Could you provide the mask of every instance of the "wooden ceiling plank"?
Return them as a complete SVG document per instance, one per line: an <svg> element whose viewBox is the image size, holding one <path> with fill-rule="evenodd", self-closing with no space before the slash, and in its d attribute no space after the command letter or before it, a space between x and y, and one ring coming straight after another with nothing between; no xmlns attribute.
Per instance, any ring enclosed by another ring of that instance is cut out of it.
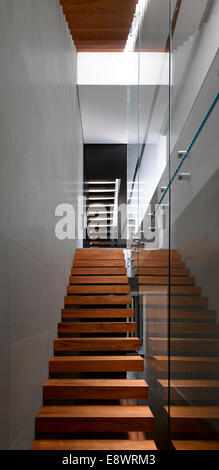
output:
<svg viewBox="0 0 219 470"><path fill-rule="evenodd" d="M78 51L95 52L114 52L123 50L128 36L137 0L105 0L60 0L72 37Z"/></svg>
<svg viewBox="0 0 219 470"><path fill-rule="evenodd" d="M69 25L70 26L75 28L76 29L86 29L84 30L93 29L98 29L102 30L103 28L110 29L117 29L119 28L124 29L128 28L129 29L132 23L126 20L128 19L120 17L119 20L112 15L108 15L107 17L103 15L96 15L91 18L89 14L87 14L82 17L78 18L74 15L70 16L66 16L67 21Z"/></svg>
<svg viewBox="0 0 219 470"><path fill-rule="evenodd" d="M115 0L84 0L80 1L70 0L71 1L65 0L59 0L62 7L68 10L77 12L92 11L98 11L117 12L115 13L121 12L125 12L134 14L135 9L137 0L119 0L121 1Z"/></svg>

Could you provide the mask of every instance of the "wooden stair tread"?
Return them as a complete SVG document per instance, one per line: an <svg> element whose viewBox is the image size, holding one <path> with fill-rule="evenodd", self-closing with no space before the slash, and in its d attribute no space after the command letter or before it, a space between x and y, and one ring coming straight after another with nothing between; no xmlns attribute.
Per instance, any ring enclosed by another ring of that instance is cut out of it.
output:
<svg viewBox="0 0 219 470"><path fill-rule="evenodd" d="M171 369L171 373L187 373L189 372L201 374L213 374L215 377L215 374L219 374L219 357L187 356L171 356L171 361L170 365ZM166 356L159 356L155 355L147 362L153 367L160 373L164 372L167 373L169 364L168 357Z"/></svg>
<svg viewBox="0 0 219 470"><path fill-rule="evenodd" d="M178 406L170 406L170 410L166 405L164 408L166 412L170 417L171 421L171 433L195 433L199 434L204 433L210 434L211 436L217 434L214 424L218 426L219 420L219 406L187 406L182 405Z"/></svg>
<svg viewBox="0 0 219 470"><path fill-rule="evenodd" d="M170 288L170 293L173 295L186 295L199 296L201 295L201 291L200 287L192 286L177 286L171 285ZM139 291L140 293L153 294L163 294L168 293L169 289L167 284L167 286L155 285L139 285Z"/></svg>
<svg viewBox="0 0 219 470"><path fill-rule="evenodd" d="M207 307L208 303L208 299L203 297L195 296L183 295L185 296L171 294L170 296L171 302L171 306L182 306L180 307L189 306L198 306ZM151 306L167 306L168 304L168 292L165 293L167 294L161 294L159 295L155 294L153 295L147 294L145 301L146 301L146 305Z"/></svg>
<svg viewBox="0 0 219 470"><path fill-rule="evenodd" d="M55 406L43 406L37 415L36 420L36 433L49 432L53 433L60 432L117 432L140 431L153 431L153 416L149 407L140 405L136 406L127 405L91 405L69 406Z"/></svg>
<svg viewBox="0 0 219 470"><path fill-rule="evenodd" d="M141 371L144 369L144 360L139 356L121 356L69 356L55 357L51 358L49 362L50 372L99 372L132 371L136 370Z"/></svg>
<svg viewBox="0 0 219 470"><path fill-rule="evenodd" d="M219 419L219 406L186 406L182 405L180 406L170 406L170 416L172 419L176 418L197 419ZM167 406L163 407L165 408L166 412L168 412L168 408Z"/></svg>
<svg viewBox="0 0 219 470"><path fill-rule="evenodd" d="M89 276L83 275L85 276L70 276L69 281L70 284L128 284L128 277L126 276L106 276L100 275L102 276L98 276L92 275L94 276Z"/></svg>
<svg viewBox="0 0 219 470"><path fill-rule="evenodd" d="M151 267L159 267L157 268L164 267L168 267L169 265L169 259L149 258L147 259L141 260L140 258L139 263L136 261L138 268ZM172 268L174 268L179 267L177 268L185 269L185 262L177 259L173 259L171 263Z"/></svg>
<svg viewBox="0 0 219 470"><path fill-rule="evenodd" d="M86 309L73 309L67 308L69 309L62 309L62 317L65 318L115 318L130 317L134 317L134 309L128 308L120 309L122 308L113 308L115 309L107 308L103 309L99 308L95 309L94 308Z"/></svg>
<svg viewBox="0 0 219 470"><path fill-rule="evenodd" d="M77 249L76 252L74 259L76 260L81 259L91 259L95 258L102 259L109 259L107 258L116 259L120 259L124 260L124 254L123 250L115 248L116 249L109 249L111 248L105 249L94 249L90 250L89 248L87 249Z"/></svg>
<svg viewBox="0 0 219 470"><path fill-rule="evenodd" d="M32 447L32 450L146 450L156 450L157 448L154 441L150 440L101 440L66 440L58 440L53 439L49 440L35 440Z"/></svg>
<svg viewBox="0 0 219 470"><path fill-rule="evenodd" d="M93 338L58 338L54 340L54 351L113 351L117 351L122 350L126 351L133 350L138 350L140 347L140 342L139 338L133 337L135 338L127 338L123 337L119 338L99 338Z"/></svg>
<svg viewBox="0 0 219 470"><path fill-rule="evenodd" d="M136 332L137 326L135 322L72 322L74 323L68 322L63 322L58 324L58 329L59 333L96 333L131 332Z"/></svg>
<svg viewBox="0 0 219 470"><path fill-rule="evenodd" d="M49 387L49 386L54 387L64 387L62 386L69 387L90 387L94 388L99 387L103 388L110 387L114 388L121 387L125 388L128 387L136 387L147 388L147 385L144 379L50 379L45 382L44 386Z"/></svg>
<svg viewBox="0 0 219 470"><path fill-rule="evenodd" d="M134 260L135 259L139 257L141 259L157 258L160 259L169 259L170 253L168 249L149 250L143 249L139 249L133 256ZM171 259L181 259L181 257L177 250L171 250Z"/></svg>
<svg viewBox="0 0 219 470"><path fill-rule="evenodd" d="M172 379L169 385L168 380L159 379L158 383L161 388L165 400L168 400L169 392L169 386L170 384L171 399L172 403L174 401L192 402L193 404L202 402L215 403L219 403L219 394L218 396L219 388L219 380L210 380L212 379L205 380L199 379L195 380L187 379L182 379L178 380L176 379Z"/></svg>
<svg viewBox="0 0 219 470"><path fill-rule="evenodd" d="M178 344L183 344L184 342L188 344L188 345L195 344L204 344L202 345L209 344L219 344L219 338L192 338L188 337L184 338L178 337L171 337L170 340L170 342ZM164 342L165 342L169 339L166 337L167 338L155 337L149 337L149 340L157 343L158 344Z"/></svg>
<svg viewBox="0 0 219 470"><path fill-rule="evenodd" d="M101 256L101 253L113 254L111 253L123 254L124 252L123 248L111 248L109 249L97 250L97 254L98 252ZM90 248L77 248L76 251L76 253L90 253Z"/></svg>
<svg viewBox="0 0 219 470"><path fill-rule="evenodd" d="M126 268L124 267L112 267L108 266L110 267L83 267L79 268L75 267L72 268L71 271L72 276L81 276L86 275L84 276L97 275L95 276L101 275L99 276L106 275L118 275L118 276L122 275L126 275Z"/></svg>
<svg viewBox="0 0 219 470"><path fill-rule="evenodd" d="M171 320L185 320L187 321L182 324L188 324L187 322L188 320L192 321L197 320L203 320L207 321L207 320L211 321L216 320L216 311L211 311L204 309L195 309L191 310L183 309L180 308L176 309L171 308ZM148 307L147 310L147 317L148 319L153 318L162 319L163 317L167 321L168 313L166 308L152 308Z"/></svg>
<svg viewBox="0 0 219 470"><path fill-rule="evenodd" d="M96 267L94 266L101 267L125 267L125 260L121 258L122 259L111 259L109 254L109 258L103 259L93 258L95 259L89 258L91 259L75 259L73 263L73 267Z"/></svg>
<svg viewBox="0 0 219 470"><path fill-rule="evenodd" d="M181 357L182 356L171 356L171 361L181 362L182 360L186 362L202 362L211 363L209 362L218 363L219 361L219 357L194 357L188 356L190 357L185 356ZM168 358L168 356L154 356L155 359L159 361L166 361Z"/></svg>
<svg viewBox="0 0 219 470"><path fill-rule="evenodd" d="M175 449L175 450L182 451L190 451L213 450L219 450L219 440L173 440L172 443Z"/></svg>
<svg viewBox="0 0 219 470"><path fill-rule="evenodd" d="M92 285L88 284L90 285L71 285L67 287L67 293L68 295L79 294L129 294L130 292L130 286L128 285Z"/></svg>
<svg viewBox="0 0 219 470"><path fill-rule="evenodd" d="M142 275L137 277L138 283L143 285L145 284L149 284L163 285L161 284L168 285L169 283L169 276L159 276L153 275L155 276L144 275L146 276ZM178 285L194 285L195 281L196 280L192 277L186 276L171 276L170 280L170 284L173 285L177 284Z"/></svg>
<svg viewBox="0 0 219 470"><path fill-rule="evenodd" d="M104 295L74 295L72 296L66 296L65 299L65 305L131 305L132 303L132 297L127 295Z"/></svg>
<svg viewBox="0 0 219 470"><path fill-rule="evenodd" d="M188 337L184 338L174 337L176 338L170 338L170 343L171 351L180 354L185 352L206 353L219 353L219 338L209 337L211 338L202 338L198 337L192 338ZM152 337L148 337L149 347L153 350L157 352L161 351L166 350L168 342L168 338Z"/></svg>
<svg viewBox="0 0 219 470"><path fill-rule="evenodd" d="M131 419L132 418L153 418L150 408L148 406L142 405L134 406L136 405L96 405L56 406L53 405L49 406L42 406L36 418L51 417L60 417L90 419L97 417L104 421L108 418L118 419L122 417L123 418Z"/></svg>
<svg viewBox="0 0 219 470"><path fill-rule="evenodd" d="M189 388L187 387L198 388L207 388L205 387L211 388L209 387L218 388L219 386L219 380L210 380L212 379L207 380L197 379L199 380L183 379L174 379L170 381L170 386L172 387ZM158 381L162 387L168 387L168 380L164 379L166 380L159 379Z"/></svg>
<svg viewBox="0 0 219 470"><path fill-rule="evenodd" d="M47 399L70 399L74 398L85 399L132 399L147 399L148 395L148 386L144 380L128 379L50 379L44 384L43 391L44 400Z"/></svg>
<svg viewBox="0 0 219 470"><path fill-rule="evenodd" d="M140 276L169 276L169 267L152 267L154 266L148 267L144 267L138 266L140 267L136 267L136 274ZM171 267L170 271L171 275L176 277L179 276L189 276L190 274L190 270L186 268L182 268L176 267L175 268Z"/></svg>
<svg viewBox="0 0 219 470"><path fill-rule="evenodd" d="M219 332L219 324L209 323L201 322L203 323L194 322L196 323L190 322L177 322L171 324L171 335L177 334L181 334L181 335L185 334L196 335L201 334L207 336L217 335ZM167 334L168 330L168 324L164 322L153 322L147 321L147 328L148 334Z"/></svg>
<svg viewBox="0 0 219 470"><path fill-rule="evenodd" d="M187 379L172 379L168 385L168 380L159 379L158 383L163 394L164 400L168 400L169 392L169 386L170 384L171 399L172 403L176 401L191 403L192 401L193 405L203 403L208 403L215 404L219 402L219 380L212 380L210 379L206 380L199 379L195 380Z"/></svg>

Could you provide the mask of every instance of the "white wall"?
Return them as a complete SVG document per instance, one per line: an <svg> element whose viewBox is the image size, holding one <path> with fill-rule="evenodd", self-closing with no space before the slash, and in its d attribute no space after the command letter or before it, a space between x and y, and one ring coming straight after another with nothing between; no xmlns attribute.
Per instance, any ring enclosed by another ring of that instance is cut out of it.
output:
<svg viewBox="0 0 219 470"><path fill-rule="evenodd" d="M55 238L54 232L56 220L54 214L56 205L65 201L70 202L82 191L83 157L83 144L76 82L77 78L77 54L58 1L52 0L0 0L0 116L1 120L0 139L1 154L0 189L0 285L1 295L0 338L0 366L1 374L0 397L0 449L29 449L34 437L34 418L42 402L42 385L48 376L48 360L52 350L52 341L56 334L57 323L63 303L76 241L60 241ZM66 193L66 188L75 191ZM72 181L79 183L73 186Z"/></svg>
<svg viewBox="0 0 219 470"><path fill-rule="evenodd" d="M187 50L186 59L189 62L181 64L181 74L184 78L182 85L176 94L174 88L172 97L171 120L171 175L173 175L180 161L177 157L177 151L186 149L192 140L206 114L218 92L219 48L218 26L219 22L219 0L216 1L207 22L202 27L195 42L193 42L193 49ZM218 155L218 142L217 135L219 106L218 104L210 117L208 122L192 150L192 158L186 160L181 170L183 172L191 172L191 179L187 182L182 183L178 182L173 184L174 197L172 211L172 223L184 211L186 207L207 182L217 169L219 164ZM167 167L163 173L158 186L158 200L162 197L161 186L166 186L169 181L169 171ZM178 55L179 51L175 50L172 58L173 66L173 73L179 62ZM175 83L174 72L173 75L173 85L179 86L180 74L178 69ZM188 72L184 76L184 69Z"/></svg>
<svg viewBox="0 0 219 470"><path fill-rule="evenodd" d="M182 4L173 39L172 69L171 114L171 174L173 174L179 162L177 158L177 150L183 150L188 146L218 91L218 69L219 65L217 55L219 44L218 28L219 20L219 0L215 1L207 21L198 28L206 6L206 0L195 0L193 4L188 0L184 0ZM197 160L193 158L185 164L182 171L194 170L189 192L186 188L183 198L180 190L179 195L177 201L177 216L185 207L208 180L217 167L218 160L216 156L217 144L210 161L205 158L206 153L202 151ZM168 90L164 90L163 102L157 102L155 108L161 115L164 123L164 108L168 109ZM167 167L159 184L159 188L168 184L169 176ZM168 140L169 124L167 111L166 118L166 127L163 123L163 128ZM215 136L215 127L217 120L213 114L213 122L212 131ZM208 141L202 144L208 146L212 139L209 134ZM195 170L192 166L199 166L200 171ZM157 135L162 130L162 125L157 131ZM159 190L159 200L163 194ZM207 75L212 68L211 76Z"/></svg>
<svg viewBox="0 0 219 470"><path fill-rule="evenodd" d="M191 111L210 68L215 58L219 45L218 25L219 23L219 1L216 0L207 22L203 24L200 30L195 28L192 36L196 39L192 41L192 37L188 37L188 43L193 42L193 49L188 49L186 57L181 56L181 65L177 59L181 54L176 50L174 50L172 61L173 76L172 83L174 88L177 84L179 75L183 76L184 80L181 84L180 92L173 103L172 125L171 134L171 152L174 148L178 138ZM193 10L190 0L186 0L187 8L187 13L186 18L189 16L190 10ZM199 10L199 1L195 0L195 5L197 13ZM189 61L189 68L186 69L186 60ZM175 31L176 39L172 40L177 42L177 30ZM182 75L184 70L186 70L186 75ZM186 48L186 42L183 47ZM186 22L184 26L186 27Z"/></svg>
<svg viewBox="0 0 219 470"><path fill-rule="evenodd" d="M219 257L218 238L219 229L218 204L219 171L218 142L219 101L217 103L208 120L191 150L191 157L187 158L180 171L192 174L187 181L180 181L176 178L172 184L171 195L171 248L177 248L196 278L197 284L201 286L203 295L209 298L209 308L216 309L219 317L219 305L217 289L215 279L218 279L218 261ZM206 24L204 24L196 39L189 61L189 67L179 90L172 110L171 155L171 175L173 175L179 163L177 156L177 151L187 149L218 93L219 47L218 31L219 17L219 1L216 1ZM159 183L158 201L162 195L160 188L167 185L169 180L168 170L166 168ZM168 245L168 236L167 229L164 247Z"/></svg>

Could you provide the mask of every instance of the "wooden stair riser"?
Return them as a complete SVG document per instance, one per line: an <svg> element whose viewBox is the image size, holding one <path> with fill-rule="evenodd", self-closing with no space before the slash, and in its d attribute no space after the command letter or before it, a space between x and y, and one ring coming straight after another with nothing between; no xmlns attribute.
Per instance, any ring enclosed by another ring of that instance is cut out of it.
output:
<svg viewBox="0 0 219 470"><path fill-rule="evenodd" d="M110 379L101 380L85 379L51 379L45 383L43 389L43 396L44 400L64 400L83 399L87 400L87 398L97 400L108 400L131 399L135 400L140 399L146 400L148 397L148 388L144 380Z"/></svg>

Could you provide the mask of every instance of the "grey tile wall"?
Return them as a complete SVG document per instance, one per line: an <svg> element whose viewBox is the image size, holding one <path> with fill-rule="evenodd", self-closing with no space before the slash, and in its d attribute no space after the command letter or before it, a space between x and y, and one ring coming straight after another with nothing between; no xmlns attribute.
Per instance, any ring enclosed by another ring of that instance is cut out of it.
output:
<svg viewBox="0 0 219 470"><path fill-rule="evenodd" d="M0 358L0 449L29 449L34 438L34 417L42 403L42 385L48 376L48 360L52 353L52 343L62 307L74 251L81 243L77 240L57 240L54 232L56 220L55 209L58 203L73 202L82 191L83 165L83 143L77 91L77 54L58 0L0 0L0 142ZM69 192L65 189L74 187L75 193ZM78 183L72 187L72 182Z"/></svg>

